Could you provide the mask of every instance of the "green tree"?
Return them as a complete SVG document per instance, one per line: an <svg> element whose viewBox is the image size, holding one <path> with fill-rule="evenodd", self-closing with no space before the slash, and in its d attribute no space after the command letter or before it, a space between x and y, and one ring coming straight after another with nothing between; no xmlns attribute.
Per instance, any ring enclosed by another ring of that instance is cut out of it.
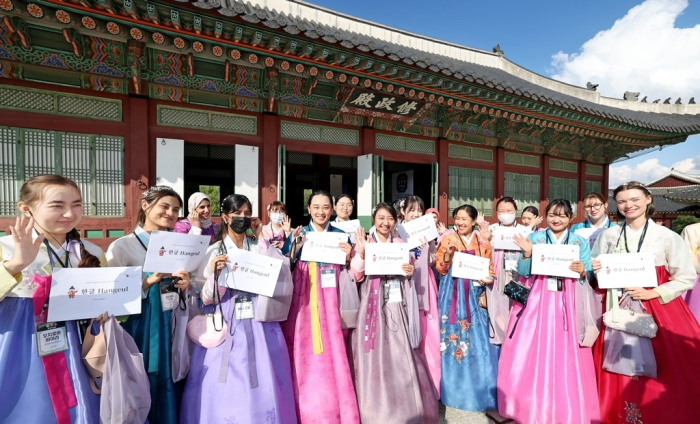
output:
<svg viewBox="0 0 700 424"><path fill-rule="evenodd" d="M205 194L209 197L211 204L211 216L220 216L220 206L221 202L220 195L220 186L199 185L199 191Z"/></svg>
<svg viewBox="0 0 700 424"><path fill-rule="evenodd" d="M680 216L672 222L672 229L676 232L680 234L685 227L692 224L700 222L700 218L692 216Z"/></svg>

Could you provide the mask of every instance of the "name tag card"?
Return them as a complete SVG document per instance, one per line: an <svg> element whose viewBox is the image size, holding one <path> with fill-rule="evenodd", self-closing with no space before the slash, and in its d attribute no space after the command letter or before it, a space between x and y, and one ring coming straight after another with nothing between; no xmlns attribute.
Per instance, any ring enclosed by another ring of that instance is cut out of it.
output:
<svg viewBox="0 0 700 424"><path fill-rule="evenodd" d="M141 313L142 272L141 267L109 267L107 268L64 268L54 270L49 300L48 321L53 322L94 318L107 311L112 315L121 316Z"/></svg>
<svg viewBox="0 0 700 424"><path fill-rule="evenodd" d="M41 357L64 351L69 349L65 324L64 322L46 322L48 323L38 324L36 328L37 350L38 356Z"/></svg>
<svg viewBox="0 0 700 424"><path fill-rule="evenodd" d="M438 238L438 233L432 213L415 219L409 222L404 222L401 226L405 232L405 239L406 243L410 249L426 244L429 242Z"/></svg>
<svg viewBox="0 0 700 424"><path fill-rule="evenodd" d="M580 236L588 240L591 248L595 242L597 238L603 231L607 229L607 227L602 227L600 228L581 228L574 231L575 234Z"/></svg>
<svg viewBox="0 0 700 424"><path fill-rule="evenodd" d="M153 231L150 236L148 248L145 261L143 268L143 272L168 273L173 273L183 269L189 272L193 272L197 270L201 262L206 259L206 251L211 240L210 236L206 235L198 235L175 233L163 231Z"/></svg>
<svg viewBox="0 0 700 424"><path fill-rule="evenodd" d="M306 232L306 239L302 245L301 261L310 261L343 265L346 263L346 253L340 248L339 243L344 242L348 242L348 235L344 233L324 232L312 232Z"/></svg>
<svg viewBox="0 0 700 424"><path fill-rule="evenodd" d="M248 319L254 319L254 312L252 298L250 297L237 297L235 301L235 317L237 320Z"/></svg>
<svg viewBox="0 0 700 424"><path fill-rule="evenodd" d="M236 249L228 252L229 264L227 264L226 272L222 272L220 283L230 288L256 294L272 297L274 293L283 261L279 259L260 254L255 253L240 249Z"/></svg>
<svg viewBox="0 0 700 424"><path fill-rule="evenodd" d="M602 254L595 258L601 262L602 269L596 274L598 281L598 286L603 289L637 287L657 287L658 283L656 275L655 262L651 253L647 252L642 252L638 253Z"/></svg>
<svg viewBox="0 0 700 424"><path fill-rule="evenodd" d="M578 273L569 269L572 262L580 260L579 253L579 245L537 244L533 245L531 264L531 274L558 277L574 278L577 279L581 277Z"/></svg>
<svg viewBox="0 0 700 424"><path fill-rule="evenodd" d="M356 219L354 220L339 222L331 222L331 226L339 229L347 233L350 237L351 244L355 244L355 233L357 229L361 227L360 221Z"/></svg>
<svg viewBox="0 0 700 424"><path fill-rule="evenodd" d="M377 275L405 275L401 265L409 264L409 249L407 244L403 243L365 243L365 274L370 276Z"/></svg>
<svg viewBox="0 0 700 424"><path fill-rule="evenodd" d="M505 250L521 250L521 248L515 244L514 240L515 234L520 234L526 237L531 233L531 230L527 227L522 226L514 227L494 226L492 230L492 235L491 244L494 249Z"/></svg>
<svg viewBox="0 0 700 424"><path fill-rule="evenodd" d="M478 281L490 277L490 262L489 258L485 258L460 252L455 252L453 257L452 272L452 277Z"/></svg>

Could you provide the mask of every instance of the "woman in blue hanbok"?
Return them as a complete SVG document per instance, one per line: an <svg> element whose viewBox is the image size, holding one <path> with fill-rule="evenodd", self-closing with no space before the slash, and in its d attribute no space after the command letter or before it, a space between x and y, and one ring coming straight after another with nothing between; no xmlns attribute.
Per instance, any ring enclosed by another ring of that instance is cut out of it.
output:
<svg viewBox="0 0 700 424"><path fill-rule="evenodd" d="M463 205L453 211L456 232L447 236L442 240L436 256L436 267L439 273L443 275L439 288L439 310L441 318L441 344L442 360L441 401L447 406L468 411L484 411L497 409L496 386L499 352L500 347L488 341L494 330L485 306L485 290L483 285L494 284L494 274L490 243L473 229L477 218L477 210L469 205ZM452 277L455 268L451 265L456 251L489 259L488 277L477 281Z"/></svg>

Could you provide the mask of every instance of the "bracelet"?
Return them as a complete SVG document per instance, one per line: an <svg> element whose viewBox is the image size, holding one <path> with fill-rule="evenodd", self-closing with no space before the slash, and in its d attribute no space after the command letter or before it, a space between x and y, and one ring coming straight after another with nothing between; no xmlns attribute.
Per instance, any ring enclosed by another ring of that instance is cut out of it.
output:
<svg viewBox="0 0 700 424"><path fill-rule="evenodd" d="M532 255L528 256L523 255L522 258L525 259L530 259Z"/></svg>
<svg viewBox="0 0 700 424"><path fill-rule="evenodd" d="M451 262L451 258L447 259L446 260L447 253L444 253L443 256L443 262L447 263Z"/></svg>

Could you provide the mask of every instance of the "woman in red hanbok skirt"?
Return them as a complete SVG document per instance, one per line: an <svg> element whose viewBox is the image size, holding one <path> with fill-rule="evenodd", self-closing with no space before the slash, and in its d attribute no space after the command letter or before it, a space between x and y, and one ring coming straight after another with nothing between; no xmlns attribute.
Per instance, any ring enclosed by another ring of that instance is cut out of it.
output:
<svg viewBox="0 0 700 424"><path fill-rule="evenodd" d="M655 263L658 287L652 288L631 287L607 290L604 303L607 311L611 309L615 300L626 293L634 302L639 300L658 326L656 336L650 339L656 366L654 371L653 363L638 350L624 346L616 360L629 362L631 376L608 371L611 356L609 351L618 330L604 328L593 348L598 382L602 422L644 424L697 422L700 418L700 368L696 365L700 354L700 327L680 295L694 286L696 277L691 255L680 236L649 219L654 210L653 197L646 187L636 182L629 182L618 187L614 192L619 217L625 221L620 226L608 229L597 240L592 250L592 255L645 252L651 253ZM601 262L593 259L593 269L595 273L601 272ZM634 372L642 369L652 370L638 375ZM646 375L655 373L655 378ZM609 360L603 361L607 353Z"/></svg>

